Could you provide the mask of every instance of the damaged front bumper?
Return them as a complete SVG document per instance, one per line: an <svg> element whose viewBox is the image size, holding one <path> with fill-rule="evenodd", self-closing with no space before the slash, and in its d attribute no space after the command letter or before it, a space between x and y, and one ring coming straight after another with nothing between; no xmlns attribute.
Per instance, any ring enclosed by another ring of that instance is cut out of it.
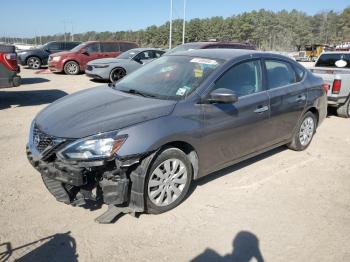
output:
<svg viewBox="0 0 350 262"><path fill-rule="evenodd" d="M59 201L68 204L89 208L90 205L106 204L115 207L122 207L133 213L144 211L144 179L147 168L138 168L140 162L144 156L135 156L124 160L116 159L108 161L88 162L80 162L66 163L55 157L55 154L48 158L42 158L28 145L26 149L28 159L32 166L40 172L45 185L52 195Z"/></svg>

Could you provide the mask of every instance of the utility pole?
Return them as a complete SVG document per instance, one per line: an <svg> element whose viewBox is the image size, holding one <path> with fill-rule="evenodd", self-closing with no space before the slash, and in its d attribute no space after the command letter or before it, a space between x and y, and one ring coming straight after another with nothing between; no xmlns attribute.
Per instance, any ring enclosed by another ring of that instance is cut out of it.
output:
<svg viewBox="0 0 350 262"><path fill-rule="evenodd" d="M172 22L173 6L173 0L170 0L170 19L169 17L170 22L170 26L169 39L169 49L173 48L172 47Z"/></svg>
<svg viewBox="0 0 350 262"><path fill-rule="evenodd" d="M71 41L74 41L74 37L73 28L73 22L71 25Z"/></svg>
<svg viewBox="0 0 350 262"><path fill-rule="evenodd" d="M185 42L185 28L186 24L185 26L186 22L186 0L184 0L183 13L183 25L182 40L182 44L186 43Z"/></svg>

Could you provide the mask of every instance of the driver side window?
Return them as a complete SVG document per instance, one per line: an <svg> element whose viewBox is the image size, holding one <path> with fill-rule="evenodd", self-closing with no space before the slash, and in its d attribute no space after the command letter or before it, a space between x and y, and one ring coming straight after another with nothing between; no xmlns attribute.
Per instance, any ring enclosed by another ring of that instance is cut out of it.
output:
<svg viewBox="0 0 350 262"><path fill-rule="evenodd" d="M247 62L243 62L239 64L234 66L227 71L216 81L214 89L223 88L230 89L239 97L248 95L262 91L262 71L261 64L260 60L252 60Z"/></svg>

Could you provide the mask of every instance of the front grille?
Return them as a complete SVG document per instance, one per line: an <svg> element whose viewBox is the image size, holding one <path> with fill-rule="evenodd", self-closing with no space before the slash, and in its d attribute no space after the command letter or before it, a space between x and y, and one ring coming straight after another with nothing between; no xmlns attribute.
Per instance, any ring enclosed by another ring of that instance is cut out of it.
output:
<svg viewBox="0 0 350 262"><path fill-rule="evenodd" d="M91 71L93 70L93 67L89 65L87 65L86 70Z"/></svg>
<svg viewBox="0 0 350 262"><path fill-rule="evenodd" d="M54 137L51 136L46 134L40 130L37 126L38 125L34 125L33 132L33 143L37 150L41 153L50 147L50 148L54 146L55 145L54 141Z"/></svg>

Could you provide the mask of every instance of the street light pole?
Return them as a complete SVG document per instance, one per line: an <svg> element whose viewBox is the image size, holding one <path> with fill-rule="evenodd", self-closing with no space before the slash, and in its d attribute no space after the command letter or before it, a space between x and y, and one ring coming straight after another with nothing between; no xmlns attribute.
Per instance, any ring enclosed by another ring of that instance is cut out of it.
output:
<svg viewBox="0 0 350 262"><path fill-rule="evenodd" d="M169 49L173 48L172 47L172 22L173 6L173 0L170 0L170 19L169 17L170 23L170 27L169 31L170 29L169 36Z"/></svg>
<svg viewBox="0 0 350 262"><path fill-rule="evenodd" d="M183 25L182 40L182 44L186 43L185 42L185 28L186 24L185 26L186 22L186 0L184 0L183 13Z"/></svg>

